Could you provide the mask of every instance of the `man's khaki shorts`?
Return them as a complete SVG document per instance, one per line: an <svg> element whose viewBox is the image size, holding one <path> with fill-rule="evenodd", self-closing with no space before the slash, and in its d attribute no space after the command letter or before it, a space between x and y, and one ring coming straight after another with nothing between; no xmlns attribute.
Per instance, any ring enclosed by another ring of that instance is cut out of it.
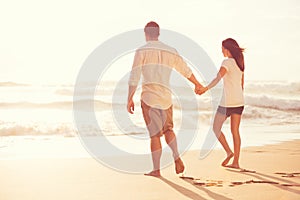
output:
<svg viewBox="0 0 300 200"><path fill-rule="evenodd" d="M166 134L170 132L173 132L173 107L171 106L167 109L166 110L154 108L151 107L142 101L141 102L141 106L145 123L149 132L151 138L152 137L158 136L160 137L164 134Z"/></svg>

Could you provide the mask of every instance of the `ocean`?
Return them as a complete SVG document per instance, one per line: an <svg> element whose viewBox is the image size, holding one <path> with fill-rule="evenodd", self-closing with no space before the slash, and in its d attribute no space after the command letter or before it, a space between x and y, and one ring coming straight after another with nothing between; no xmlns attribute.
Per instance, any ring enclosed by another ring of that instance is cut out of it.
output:
<svg viewBox="0 0 300 200"><path fill-rule="evenodd" d="M78 133L77 128L74 123L73 114L73 101L74 85L69 84L55 85L37 85L23 84L11 82L1 82L0 87L1 98L0 103L0 146L6 146L21 138L62 137L77 137ZM242 146L249 146L262 145L277 142L296 139L300 139L300 82L272 81L248 81L245 85L245 100L246 104L241 123L241 128ZM94 99L87 99L85 94L94 89L88 84L82 86L79 103L83 106L90 103L94 103L95 114L98 122L97 126L90 124L85 127L85 135L90 136L103 136L117 139L132 136L144 139L148 137L143 120L139 102L140 88L135 96L136 107L134 115L129 115L126 110L127 92L127 83L123 83L121 89L116 88L118 82L110 81L102 81L96 89ZM197 124L197 133L199 136L195 141L193 148L200 148L202 142L209 129L213 115L212 98L209 93L191 98L184 95L187 91L192 92L193 88L186 88L174 85L177 95L181 95L180 101L174 96L174 116L175 132L183 128L196 127L193 125ZM230 135L229 120L224 125L225 132ZM122 116L127 117L133 123L122 123ZM182 113L186 115L184 120L188 119L184 127L180 127L183 123L182 118ZM188 105L183 107L187 110L182 111L182 105ZM117 95L115 90L118 89ZM196 98L197 104L194 103Z"/></svg>

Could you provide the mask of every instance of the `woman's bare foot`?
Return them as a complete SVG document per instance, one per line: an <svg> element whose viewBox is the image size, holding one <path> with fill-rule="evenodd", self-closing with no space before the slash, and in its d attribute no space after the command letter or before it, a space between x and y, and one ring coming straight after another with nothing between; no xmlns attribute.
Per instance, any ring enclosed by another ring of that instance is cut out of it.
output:
<svg viewBox="0 0 300 200"><path fill-rule="evenodd" d="M224 167L227 165L230 160L234 155L235 154L232 153L228 154L226 158L222 163L221 165Z"/></svg>
<svg viewBox="0 0 300 200"><path fill-rule="evenodd" d="M143 175L147 176L160 177L161 177L160 170L156 170L152 171Z"/></svg>
<svg viewBox="0 0 300 200"><path fill-rule="evenodd" d="M240 168L238 164L229 164L231 165L226 165L225 167L237 169L241 169Z"/></svg>

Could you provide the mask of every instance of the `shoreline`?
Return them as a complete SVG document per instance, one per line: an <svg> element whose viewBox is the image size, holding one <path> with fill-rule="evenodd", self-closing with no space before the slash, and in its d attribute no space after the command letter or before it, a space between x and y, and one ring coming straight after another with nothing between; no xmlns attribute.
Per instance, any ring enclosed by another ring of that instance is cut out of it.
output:
<svg viewBox="0 0 300 200"><path fill-rule="evenodd" d="M0 136L0 160L8 160L41 158L45 159L54 158L91 158L91 155L87 151L80 137L76 136L47 135L33 136L28 135L24 136ZM300 128L295 125L287 128L280 125L276 126L268 126L258 125L254 126L242 125L241 128L242 149L254 147L260 148L266 145L275 145L287 141L300 140ZM107 139L114 145L127 152L145 154L150 154L149 143L149 139L146 134L140 136L139 135L111 136L107 136ZM182 147L181 140L182 139L178 138L178 146L181 152L192 151L200 152L203 147L204 140L207 135L208 127L201 127L189 147ZM223 131L231 148L232 146L232 136L231 136L229 124L224 124ZM222 148L217 139L212 151L222 149ZM170 152L170 150L162 139L162 144L166 151L166 152ZM91 140L101 140L102 136L97 137L91 136ZM181 138L190 133L182 133Z"/></svg>

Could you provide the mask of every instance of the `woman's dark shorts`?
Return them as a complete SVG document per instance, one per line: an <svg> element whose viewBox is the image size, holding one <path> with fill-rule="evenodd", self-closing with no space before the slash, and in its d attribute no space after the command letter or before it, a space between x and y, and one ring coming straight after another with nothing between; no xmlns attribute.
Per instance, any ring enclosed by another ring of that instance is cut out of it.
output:
<svg viewBox="0 0 300 200"><path fill-rule="evenodd" d="M227 107L219 106L217 110L218 113L226 115L226 117L228 117L232 115L232 114L236 114L241 115L243 113L244 107L245 106L233 107Z"/></svg>

